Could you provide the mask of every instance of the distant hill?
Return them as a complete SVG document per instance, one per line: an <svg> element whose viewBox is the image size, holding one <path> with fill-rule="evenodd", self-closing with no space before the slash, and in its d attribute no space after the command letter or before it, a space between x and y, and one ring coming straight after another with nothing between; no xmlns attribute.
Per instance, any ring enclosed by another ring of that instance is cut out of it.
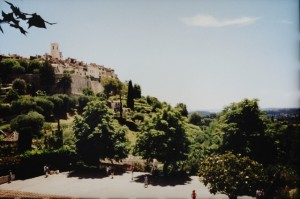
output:
<svg viewBox="0 0 300 199"><path fill-rule="evenodd" d="M200 114L202 116L209 116L214 115L218 112L220 111L203 111L199 110L201 111L189 111L189 114L191 114L195 112Z"/></svg>
<svg viewBox="0 0 300 199"><path fill-rule="evenodd" d="M262 110L268 115L266 116L271 117L278 118L292 116L299 117L300 115L300 108L267 108Z"/></svg>
<svg viewBox="0 0 300 199"><path fill-rule="evenodd" d="M291 116L300 116L300 108L263 108L262 111L264 111L267 115L268 117L272 117L277 118ZM208 110L210 111L204 110L199 110L195 111L191 111L189 112L190 114L196 112L203 116L208 116L213 115L217 113L221 112L221 110Z"/></svg>

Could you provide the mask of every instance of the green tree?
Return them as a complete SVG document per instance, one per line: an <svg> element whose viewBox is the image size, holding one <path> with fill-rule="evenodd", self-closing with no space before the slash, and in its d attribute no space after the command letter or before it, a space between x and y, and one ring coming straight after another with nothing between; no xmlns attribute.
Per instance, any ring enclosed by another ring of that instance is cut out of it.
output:
<svg viewBox="0 0 300 199"><path fill-rule="evenodd" d="M256 189L262 185L266 178L264 174L263 166L255 161L252 160L246 156L236 155L232 153L227 153L225 154L212 156L202 161L201 166L199 172L200 180L207 186L208 184L209 191L214 194L219 193L225 194L231 199L237 199L238 196L243 195L254 195Z"/></svg>
<svg viewBox="0 0 300 199"><path fill-rule="evenodd" d="M18 61L18 64L13 66L12 69L12 73L15 74L24 74L25 72L25 68L23 66L22 67Z"/></svg>
<svg viewBox="0 0 300 199"><path fill-rule="evenodd" d="M141 98L142 94L141 93L141 89L140 85L136 84L134 84L133 89L133 95L134 99L137 99Z"/></svg>
<svg viewBox="0 0 300 199"><path fill-rule="evenodd" d="M25 96L21 98L12 102L11 109L12 110L14 114L18 115L19 114L26 114L31 111L35 111L40 112L38 109L37 105L35 101L32 97Z"/></svg>
<svg viewBox="0 0 300 199"><path fill-rule="evenodd" d="M10 59L3 59L0 63L0 77L3 83L8 83L8 79L9 75L13 74L13 68L16 67L20 67L19 61L18 63L16 60Z"/></svg>
<svg viewBox="0 0 300 199"><path fill-rule="evenodd" d="M30 112L27 114L23 114L19 115L14 119L11 122L11 128L19 133L18 144L18 148L19 152L23 152L31 149L32 141L32 140L34 136L39 134L42 127L43 127L44 121L44 117L40 114L36 112Z"/></svg>
<svg viewBox="0 0 300 199"><path fill-rule="evenodd" d="M17 78L17 80L16 78L13 82L12 88L18 92L18 95L24 95L26 92L26 84L25 80Z"/></svg>
<svg viewBox="0 0 300 199"><path fill-rule="evenodd" d="M40 70L43 66L41 62L39 60L35 59L35 60L30 61L27 68L26 72L29 73L33 73L38 74Z"/></svg>
<svg viewBox="0 0 300 199"><path fill-rule="evenodd" d="M200 162L207 157L211 156L215 154L216 154L221 142L222 142L222 137L219 135L211 132L210 129L201 130L199 126L197 126L190 124L186 124L186 128L191 142L187 161L186 162L186 167L190 174L198 174L198 173L200 166Z"/></svg>
<svg viewBox="0 0 300 199"><path fill-rule="evenodd" d="M125 87L120 80L115 78L111 78L107 77L108 78L102 78L101 80L101 84L102 84L104 88L104 92L108 99L110 95L119 95L120 104L119 113L121 119L123 114L122 96L122 91L124 94L123 88L124 90L124 86Z"/></svg>
<svg viewBox="0 0 300 199"><path fill-rule="evenodd" d="M47 61L46 60L43 64L42 68L40 70L40 82L43 89L49 94L51 91L51 90L55 84L55 73L53 68L51 64Z"/></svg>
<svg viewBox="0 0 300 199"><path fill-rule="evenodd" d="M102 84L104 88L104 92L107 97L111 96L112 95L121 95L121 93L123 86L122 82L120 80L113 78L105 77L107 78L102 78L101 80L101 84Z"/></svg>
<svg viewBox="0 0 300 199"><path fill-rule="evenodd" d="M179 110L182 116L187 117L188 115L188 113L186 105L182 103L178 103L175 107L176 108Z"/></svg>
<svg viewBox="0 0 300 199"><path fill-rule="evenodd" d="M60 119L66 118L67 117L67 113L72 111L76 104L74 99L69 96L65 94L56 94L48 98L48 100L49 100L54 104L53 113L54 116L57 121L58 125L58 131L60 131Z"/></svg>
<svg viewBox="0 0 300 199"><path fill-rule="evenodd" d="M5 96L4 101L5 102L11 102L15 100L17 100L21 97L19 96L17 91L13 89L12 89L8 90L8 91Z"/></svg>
<svg viewBox="0 0 300 199"><path fill-rule="evenodd" d="M37 96L38 97L34 97L34 101L35 101L38 108L37 109L39 110L39 114L40 113L44 116L46 120L49 120L51 116L53 113L54 106L53 102L52 102L48 99L43 97Z"/></svg>
<svg viewBox="0 0 300 199"><path fill-rule="evenodd" d="M146 99L148 104L152 106L152 112L156 112L157 109L161 109L163 107L161 102L156 98L155 97L147 96Z"/></svg>
<svg viewBox="0 0 300 199"><path fill-rule="evenodd" d="M197 126L200 126L202 124L202 120L201 115L197 112L193 112L189 117L189 122Z"/></svg>
<svg viewBox="0 0 300 199"><path fill-rule="evenodd" d="M273 141L272 136L266 134L267 129L265 121L266 121L266 116L259 108L257 99L251 100L245 99L237 103L233 103L225 108L220 115L218 121L220 125L220 129L223 133L223 142L220 148L221 152L231 151L237 154L248 156L252 159L265 164L272 162L276 157L276 149Z"/></svg>
<svg viewBox="0 0 300 199"><path fill-rule="evenodd" d="M113 112L109 108L106 104L106 101L95 100L88 103L82 115L83 116L76 116L73 125L73 129L77 140L76 144L77 152L81 159L88 165L99 165L99 158L103 159L106 158L110 159L113 163L113 160L119 160L123 158L127 157L128 151L128 145L127 140L125 134L125 130L122 128L118 128L113 118L114 116Z"/></svg>
<svg viewBox="0 0 300 199"><path fill-rule="evenodd" d="M79 114L82 114L85 107L88 103L88 102L92 101L93 97L84 95L85 96L80 96L78 99L78 105L77 110Z"/></svg>
<svg viewBox="0 0 300 199"><path fill-rule="evenodd" d="M70 74L64 74L62 78L58 81L57 86L59 89L63 89L63 93L66 94L69 90L70 92L72 82L72 78L71 78Z"/></svg>
<svg viewBox="0 0 300 199"><path fill-rule="evenodd" d="M138 136L135 148L135 152L139 154L146 159L151 159L155 158L159 161L164 162L164 171L166 175L170 171L176 171L179 162L184 161L187 157L189 142L187 138L185 130L181 121L181 114L177 111L168 107L152 117L150 120L145 122L142 128L142 132ZM169 166L171 166L171 170L170 170Z"/></svg>
<svg viewBox="0 0 300 199"><path fill-rule="evenodd" d="M130 80L128 84L127 100L127 107L132 109L133 111L134 109L134 89L133 91L132 81Z"/></svg>
<svg viewBox="0 0 300 199"><path fill-rule="evenodd" d="M21 63L19 64L26 70L23 72L28 73L27 71L29 63L26 59L22 59L17 62Z"/></svg>

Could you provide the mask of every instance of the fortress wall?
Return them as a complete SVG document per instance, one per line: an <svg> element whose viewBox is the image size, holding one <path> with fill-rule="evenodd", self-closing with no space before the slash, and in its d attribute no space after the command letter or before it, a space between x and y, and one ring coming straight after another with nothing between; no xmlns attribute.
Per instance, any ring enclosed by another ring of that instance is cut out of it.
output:
<svg viewBox="0 0 300 199"><path fill-rule="evenodd" d="M104 90L103 87L99 81L92 81L91 79L78 75L75 74L71 75L72 78L71 93L77 95L81 95L84 88L90 87L94 92L94 93L98 93L103 91Z"/></svg>
<svg viewBox="0 0 300 199"><path fill-rule="evenodd" d="M82 95L82 90L85 88L89 87L93 90L95 94L103 91L104 89L100 82L96 80L92 80L89 78L83 77L85 76L78 75L72 74L74 75L71 75L72 80L71 89L71 94L80 95ZM22 74L20 75L16 75L10 76L10 80L12 81L16 78L20 78L25 80L28 83L32 84L37 90L40 89L41 89L41 87L39 83L39 75L37 74ZM59 90L55 87L52 89L58 93L62 93L62 91L61 89ZM59 78L59 74L55 77L58 79Z"/></svg>

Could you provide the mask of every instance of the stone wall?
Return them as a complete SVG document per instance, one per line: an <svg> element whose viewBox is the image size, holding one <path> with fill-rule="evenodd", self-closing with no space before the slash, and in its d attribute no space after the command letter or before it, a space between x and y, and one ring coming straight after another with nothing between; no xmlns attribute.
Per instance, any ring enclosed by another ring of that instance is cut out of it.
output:
<svg viewBox="0 0 300 199"><path fill-rule="evenodd" d="M102 92L104 89L100 82L96 80L92 80L83 76L74 74L71 75L72 80L71 89L71 94L76 95L81 95L83 89L89 87L96 93ZM14 75L9 77L11 82L16 78L20 78L25 80L28 83L32 84L36 90L42 89L39 83L39 79L40 79L38 74L23 74L21 75ZM52 90L59 93L62 93L62 91L57 89L55 86ZM57 79L61 78L61 75L57 75Z"/></svg>
<svg viewBox="0 0 300 199"><path fill-rule="evenodd" d="M82 94L82 90L85 88L89 87L95 92L93 93L98 93L103 91L104 89L100 82L98 81L90 80L92 79L88 78L78 75L71 75L72 79L71 92L71 94L78 95Z"/></svg>

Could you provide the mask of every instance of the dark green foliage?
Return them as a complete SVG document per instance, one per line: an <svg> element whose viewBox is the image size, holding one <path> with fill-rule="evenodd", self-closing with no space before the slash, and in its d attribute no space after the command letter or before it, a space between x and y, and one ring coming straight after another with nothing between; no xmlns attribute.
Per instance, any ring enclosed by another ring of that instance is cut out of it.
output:
<svg viewBox="0 0 300 199"><path fill-rule="evenodd" d="M90 87L86 87L88 88L84 88L82 91L85 96L94 96L95 95L93 91Z"/></svg>
<svg viewBox="0 0 300 199"><path fill-rule="evenodd" d="M3 83L8 83L8 76L12 74L13 74L13 68L16 67L20 67L19 61L18 63L16 60L10 59L3 59L0 63L0 77Z"/></svg>
<svg viewBox="0 0 300 199"><path fill-rule="evenodd" d="M64 74L62 78L57 82L57 86L59 89L63 89L63 93L65 94L70 91L71 87L72 79L70 75L68 74Z"/></svg>
<svg viewBox="0 0 300 199"><path fill-rule="evenodd" d="M229 106L224 109L221 114L219 118L219 123L221 126L221 131L224 133L223 138L223 143L220 149L223 152L227 151L231 151L237 154L242 154L248 156L252 159L264 164L271 163L276 157L276 150L272 139L272 135L267 135L266 132L267 128L265 122L266 118L263 112L259 109L258 104L258 99L250 100L246 99L238 103L233 103Z"/></svg>
<svg viewBox="0 0 300 199"><path fill-rule="evenodd" d="M43 64L43 65L40 70L40 83L43 89L50 95L51 89L55 84L55 73L53 68L51 64L47 61L46 60Z"/></svg>
<svg viewBox="0 0 300 199"><path fill-rule="evenodd" d="M107 98L112 95L120 95L122 91L123 85L121 81L117 79L113 78L106 77L108 78L102 78L101 80L101 84L102 84L104 88L104 92L107 97Z"/></svg>
<svg viewBox="0 0 300 199"><path fill-rule="evenodd" d="M11 115L12 115L10 105L6 104L4 104L0 103L0 112L1 118L5 119L3 120L8 120Z"/></svg>
<svg viewBox="0 0 300 199"><path fill-rule="evenodd" d="M46 164L48 166L50 170L59 170L60 172L64 171L68 171L73 169L77 159L76 157L77 157L75 153L71 151L67 150L63 148L59 148L61 149L50 151L46 150L44 151L29 151L23 154L20 158L18 166L16 168L16 175L17 175L19 179L23 179L30 178L42 175L44 174L43 168Z"/></svg>
<svg viewBox="0 0 300 199"><path fill-rule="evenodd" d="M53 101L52 103L49 99L42 97L34 97L34 101L35 101L38 108L36 109L41 112L38 113L40 113L47 119L45 120L49 120L53 112L54 106Z"/></svg>
<svg viewBox="0 0 300 199"><path fill-rule="evenodd" d="M193 112L189 117L189 122L197 126L200 126L202 123L202 118L200 114L196 112Z"/></svg>
<svg viewBox="0 0 300 199"><path fill-rule="evenodd" d="M25 68L19 64L15 65L12 67L12 73L15 74L24 74L25 72Z"/></svg>
<svg viewBox="0 0 300 199"><path fill-rule="evenodd" d="M104 92L100 92L96 94L96 98L97 97L102 100L108 99L107 98L107 97Z"/></svg>
<svg viewBox="0 0 300 199"><path fill-rule="evenodd" d="M164 162L164 171L166 175L169 171L169 166L173 166L172 167L171 171L176 171L177 167L177 163L186 159L188 150L189 142L187 138L186 133L181 121L181 114L177 111L169 107L158 113L152 117L150 121L146 121L142 128L142 132L138 136L135 148L136 153L137 153L146 159L151 159L155 158L159 161Z"/></svg>
<svg viewBox="0 0 300 199"><path fill-rule="evenodd" d="M4 102L11 102L15 100L18 100L20 96L19 96L17 91L13 89L10 89L6 94L4 100Z"/></svg>
<svg viewBox="0 0 300 199"><path fill-rule="evenodd" d="M16 115L21 114L26 114L31 111L36 111L40 112L42 110L38 110L37 104L36 103L34 99L30 97L24 97L12 102L12 104L11 108L12 112Z"/></svg>
<svg viewBox="0 0 300 199"><path fill-rule="evenodd" d="M25 69L25 73L29 73L27 71L29 64L29 63L26 59L22 59L18 61L23 68Z"/></svg>
<svg viewBox="0 0 300 199"><path fill-rule="evenodd" d="M89 102L93 99L91 96L89 96L83 95L85 96L80 96L78 99L78 104L77 111L80 115L81 113L82 115L84 108L88 103Z"/></svg>
<svg viewBox="0 0 300 199"><path fill-rule="evenodd" d="M53 130L52 135L45 135L44 141L45 147L49 150L58 149L62 147L63 147L63 133L64 132L56 130L58 131L56 131L54 132Z"/></svg>
<svg viewBox="0 0 300 199"><path fill-rule="evenodd" d="M132 81L130 80L128 84L127 100L127 107L132 109L133 111L134 109L134 89L133 91Z"/></svg>
<svg viewBox="0 0 300 199"><path fill-rule="evenodd" d="M140 85L136 84L134 84L133 89L133 98L136 99L140 99L142 96L141 92L141 88Z"/></svg>
<svg viewBox="0 0 300 199"><path fill-rule="evenodd" d="M39 73L40 69L43 67L42 63L38 60L33 60L29 62L28 67L26 71L28 73Z"/></svg>
<svg viewBox="0 0 300 199"><path fill-rule="evenodd" d="M19 134L18 145L18 150L21 152L32 149L31 148L33 136L38 135L44 123L44 117L40 114L36 112L30 112L27 114L23 114L19 115L14 119L11 122L11 126L12 130L16 130Z"/></svg>
<svg viewBox="0 0 300 199"><path fill-rule="evenodd" d="M25 80L21 79L15 79L13 82L12 88L18 92L18 95L24 95L26 92L26 84Z"/></svg>
<svg viewBox="0 0 300 199"><path fill-rule="evenodd" d="M231 199L235 199L239 196L244 195L253 195L257 189L261 187L266 178L262 165L252 160L247 157L239 155L235 155L231 153L225 153L227 154L217 155L208 158L201 162L201 165L199 173L200 179L209 188L210 192L214 194L219 193L225 194Z"/></svg>
<svg viewBox="0 0 300 199"><path fill-rule="evenodd" d="M58 124L58 129L60 132L60 119L66 119L67 117L67 113L72 112L75 107L76 103L74 99L69 96L65 94L56 94L52 96L47 98L49 100L54 104L53 113L55 119L57 120Z"/></svg>
<svg viewBox="0 0 300 199"><path fill-rule="evenodd" d="M188 115L188 113L186 105L182 103L180 103L176 105L175 108L178 109L182 116L187 117Z"/></svg>
<svg viewBox="0 0 300 199"><path fill-rule="evenodd" d="M157 98L148 96L146 98L148 104L152 106L152 112L156 112L157 109L161 109L162 108L162 104Z"/></svg>
<svg viewBox="0 0 300 199"><path fill-rule="evenodd" d="M82 115L82 116L76 116L73 125L73 129L77 140L76 144L77 152L80 158L85 164L89 165L93 165L97 166L99 163L99 158L103 159L106 158L113 160L119 160L126 157L128 153L127 142L124 129L122 129L117 127L113 118L114 114L108 107L105 101L96 100L88 103Z"/></svg>

